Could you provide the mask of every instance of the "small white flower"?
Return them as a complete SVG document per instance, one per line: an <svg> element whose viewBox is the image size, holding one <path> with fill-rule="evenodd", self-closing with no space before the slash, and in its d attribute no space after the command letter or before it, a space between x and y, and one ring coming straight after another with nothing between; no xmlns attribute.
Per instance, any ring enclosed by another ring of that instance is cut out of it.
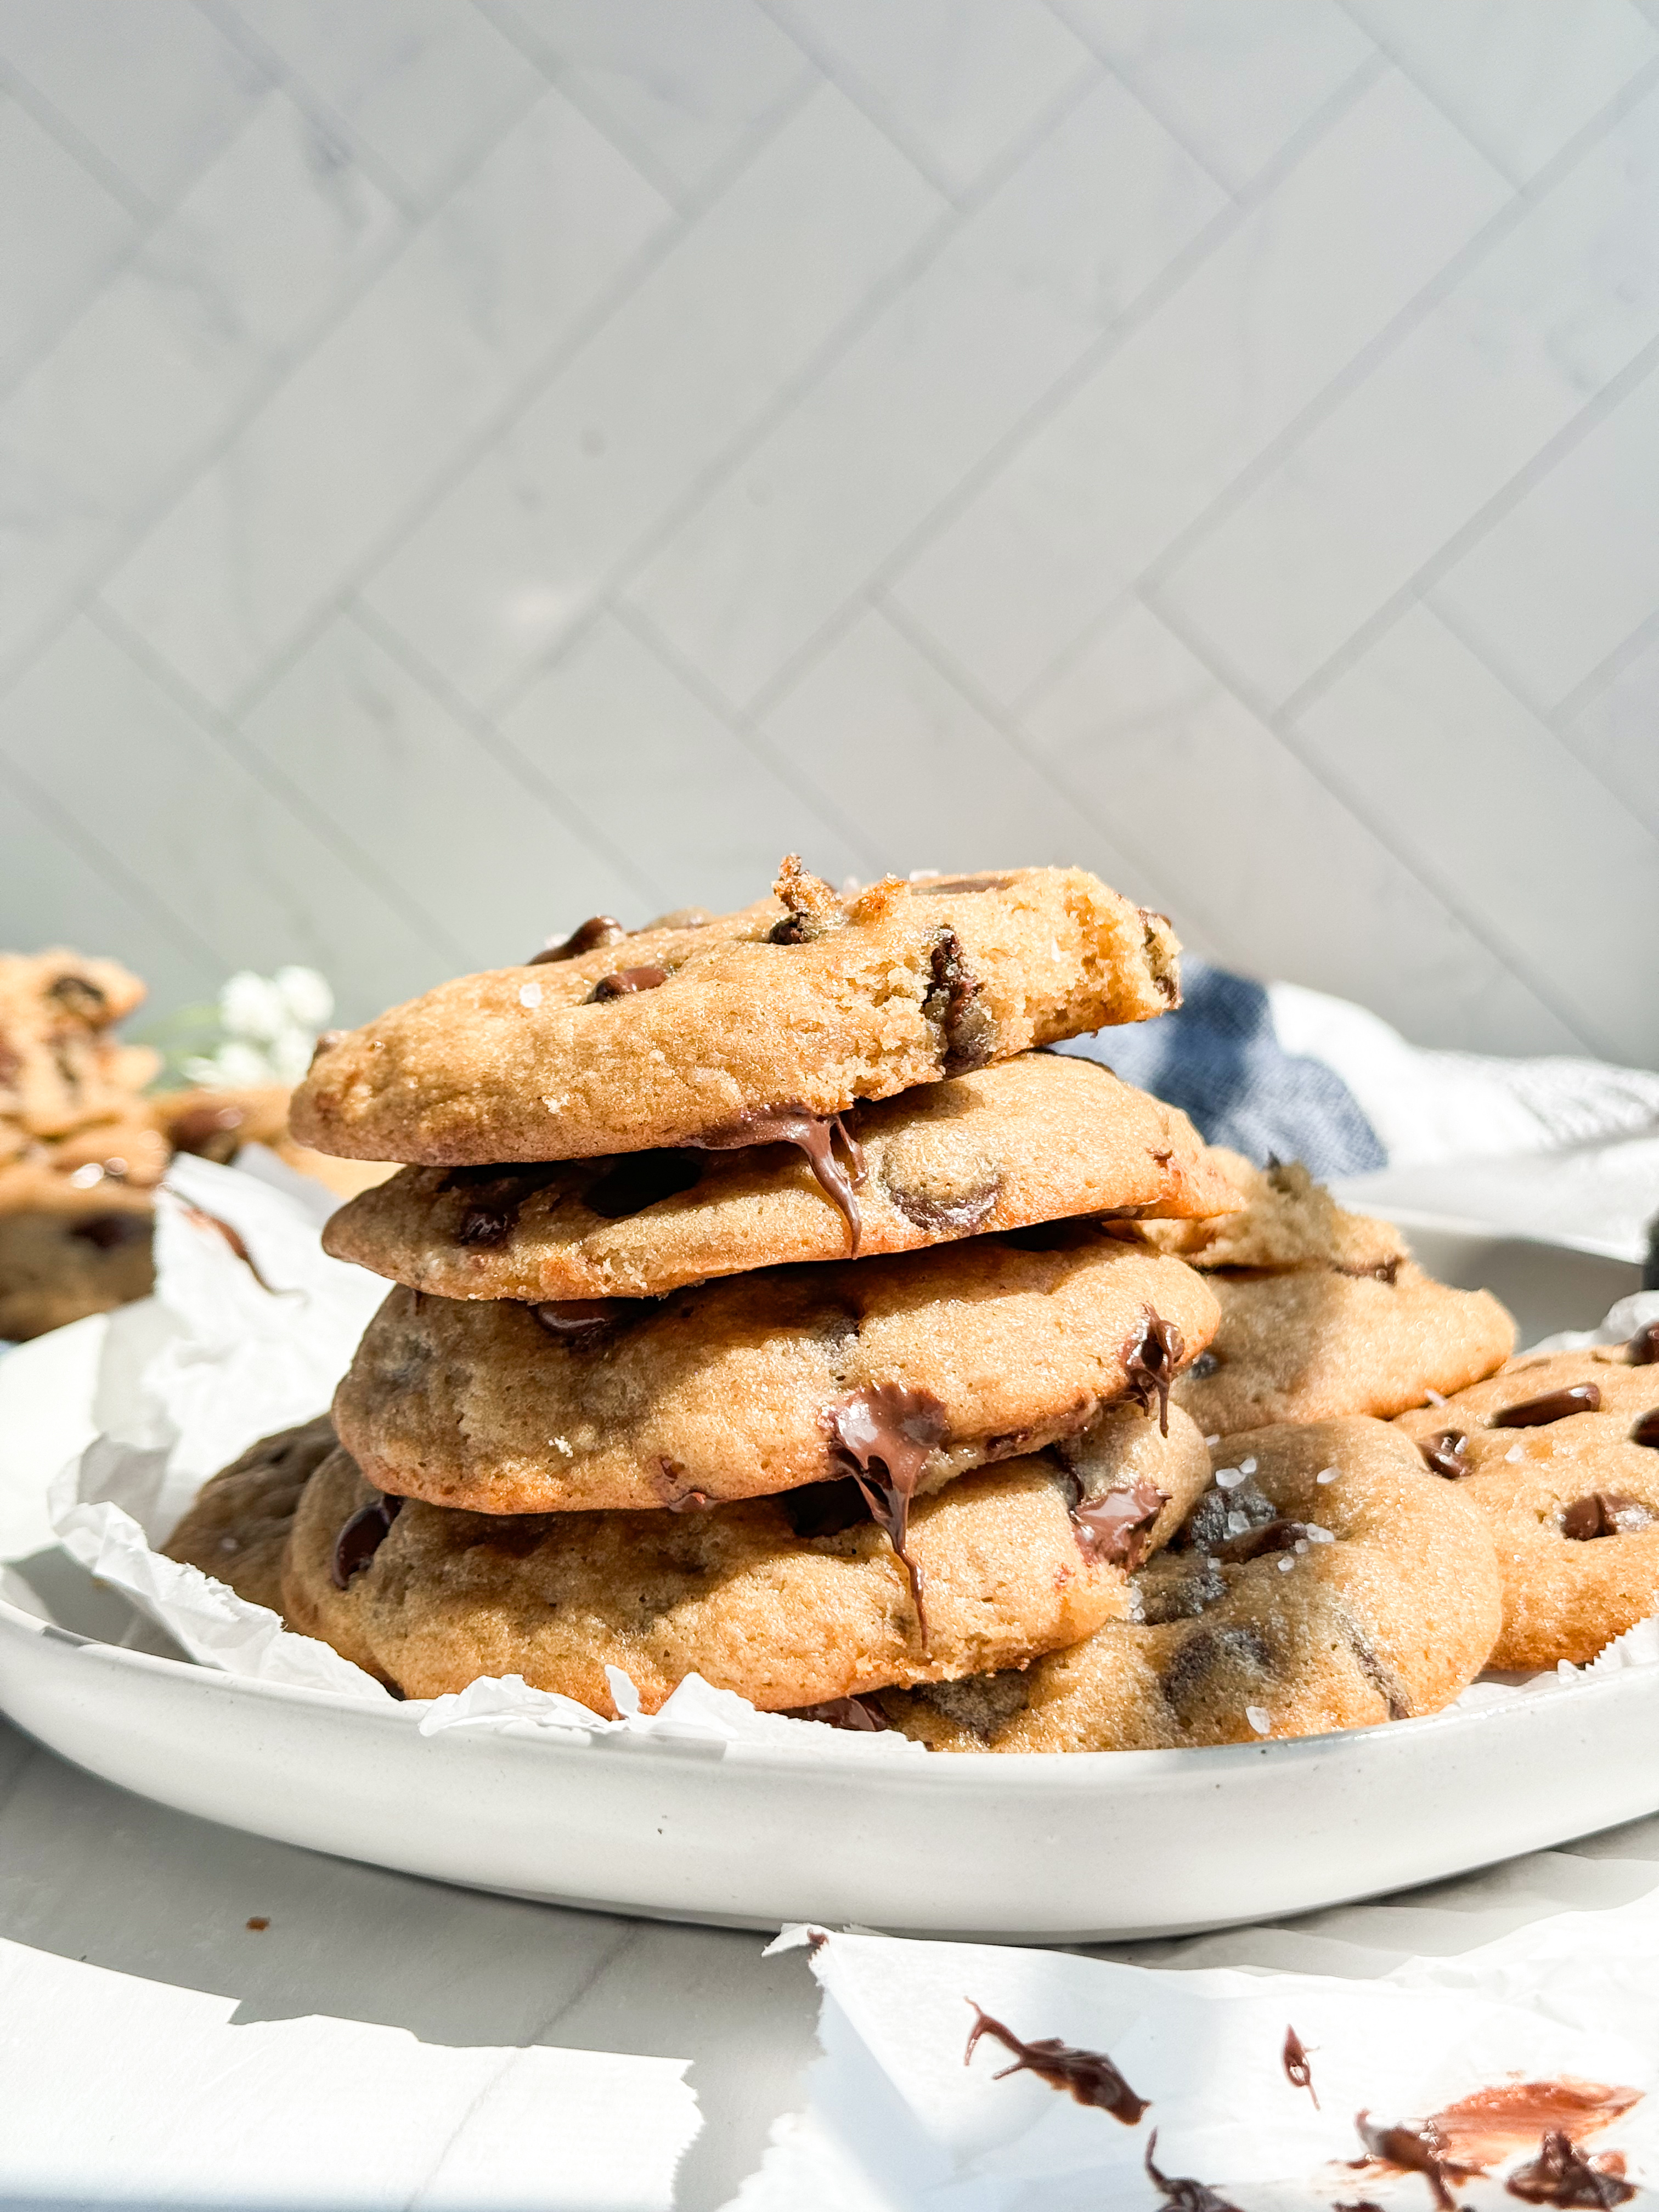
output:
<svg viewBox="0 0 1659 2212"><path fill-rule="evenodd" d="M279 969L272 981L292 1024L316 1033L325 1026L334 1010L335 996L326 979L316 969L302 965L288 965Z"/></svg>
<svg viewBox="0 0 1659 2212"><path fill-rule="evenodd" d="M1248 1723L1256 1734L1265 1736L1270 1734L1272 1724L1271 1716L1267 1709L1255 1705L1246 1705L1245 1715Z"/></svg>
<svg viewBox="0 0 1659 2212"><path fill-rule="evenodd" d="M245 969L232 975L222 986L218 998L221 1024L230 1037L264 1042L276 1038L290 1023L289 1012L276 982Z"/></svg>
<svg viewBox="0 0 1659 2212"><path fill-rule="evenodd" d="M1340 1470L1333 1465L1319 1471L1316 1477L1316 1481L1320 1485L1328 1485L1337 1479Z"/></svg>
<svg viewBox="0 0 1659 2212"><path fill-rule="evenodd" d="M521 986L518 994L520 1003L526 1008L539 1006L543 1002L543 990L539 983L532 981Z"/></svg>
<svg viewBox="0 0 1659 2212"><path fill-rule="evenodd" d="M1224 1490L1231 1490L1240 1486L1246 1478L1243 1468L1227 1468L1218 1470L1214 1479L1217 1486Z"/></svg>

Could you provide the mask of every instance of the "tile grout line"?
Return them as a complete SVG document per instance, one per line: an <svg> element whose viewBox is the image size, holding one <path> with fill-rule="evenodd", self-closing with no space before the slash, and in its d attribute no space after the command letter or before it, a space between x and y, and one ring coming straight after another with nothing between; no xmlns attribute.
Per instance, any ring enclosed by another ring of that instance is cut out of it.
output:
<svg viewBox="0 0 1659 2212"><path fill-rule="evenodd" d="M8 781L33 813L97 872L112 878L141 912L149 915L163 936L192 961L202 961L208 975L222 975L224 963L213 947L157 898L147 880L132 873L115 852L87 831L80 818L63 805L23 766L0 750L0 781Z"/></svg>
<svg viewBox="0 0 1659 2212"><path fill-rule="evenodd" d="M0 88L57 145L127 211L140 226L153 225L167 211L163 205L135 185L42 94L16 66L0 57Z"/></svg>
<svg viewBox="0 0 1659 2212"><path fill-rule="evenodd" d="M765 763L812 814L828 823L878 876L883 872L879 858L860 830L837 806L799 778L785 749L779 748L754 719L722 695L702 670L679 653L641 610L624 602L611 609L614 619L623 627L720 720L745 750Z"/></svg>
<svg viewBox="0 0 1659 2212"><path fill-rule="evenodd" d="M1606 691L1659 635L1659 608L1656 608L1553 704L1548 714L1553 722L1576 721L1584 710Z"/></svg>
<svg viewBox="0 0 1659 2212"><path fill-rule="evenodd" d="M1486 921L1468 910L1427 873L1416 854L1395 832L1394 825L1364 810L1291 722L1285 709L1273 710L1180 616L1148 598L1141 603L1224 691L1230 694L1343 808L1367 835L1384 848L1430 896L1458 921L1500 966L1532 994L1593 1056L1601 1056L1594 1042L1584 1036L1574 1015L1556 1003L1553 986L1543 986L1533 977L1528 963L1492 933Z"/></svg>
<svg viewBox="0 0 1659 2212"><path fill-rule="evenodd" d="M1113 81L1163 130L1165 134L1230 201L1238 199L1240 190L1215 169L1197 144L1127 76L1118 63L1075 17L1066 0L1038 0L1047 14L1066 30L1087 52L1092 54Z"/></svg>
<svg viewBox="0 0 1659 2212"><path fill-rule="evenodd" d="M1659 332L1655 335L1472 514L1336 648L1279 702L1278 711L1292 720L1326 691L1418 602L1538 483L1659 366ZM1512 690L1496 668L1489 672Z"/></svg>
<svg viewBox="0 0 1659 2212"><path fill-rule="evenodd" d="M307 794L279 771L122 619L100 605L93 607L86 617L141 674L144 675L204 737L237 760L246 773L340 860L360 883L373 892L437 953L466 965L466 952L417 902L407 897L401 884L313 804Z"/></svg>
<svg viewBox="0 0 1659 2212"><path fill-rule="evenodd" d="M1362 95L1382 69L1368 62L1289 140L1274 162L1266 165L1249 191L1221 207L1148 283L1146 289L984 453L933 507L867 574L859 590L884 594L904 569L1030 439L1034 438L1116 351L1224 246L1261 200L1265 199ZM748 702L752 712L765 713L775 697L790 690L811 665L824 635L833 630L835 615L783 660Z"/></svg>
<svg viewBox="0 0 1659 2212"><path fill-rule="evenodd" d="M452 720L528 791L541 798L580 844L600 854L647 899L655 898L660 887L641 872L627 847L612 840L540 765L527 759L489 717L473 708L410 642L370 606L358 599L342 608L337 618L354 626L386 653Z"/></svg>
<svg viewBox="0 0 1659 2212"><path fill-rule="evenodd" d="M1170 574L1194 552L1217 525L1238 510L1267 477L1319 428L1519 225L1604 137L1626 109L1632 77L1617 96L1499 210L1305 405L1136 576L1122 587L1127 593L1160 588ZM1097 629L1093 623L1065 645L1015 696L1013 705L1020 712L1089 649ZM1659 58L1636 75L1659 77Z"/></svg>
<svg viewBox="0 0 1659 2212"><path fill-rule="evenodd" d="M585 317L527 370L484 424L469 435L418 496L405 505L339 579L326 605L309 617L228 702L227 712L240 720L319 635L335 615L362 598L380 570L408 538L535 404L550 385L683 243L693 227L744 173L766 145L807 102L816 88L809 88L801 98L768 118L764 129L707 181L707 194L686 214L669 204L672 221L635 253Z"/></svg>
<svg viewBox="0 0 1659 2212"><path fill-rule="evenodd" d="M1514 191L1522 191L1526 180L1512 174L1503 160L1480 143L1461 118L1455 114L1430 85L1403 61L1396 49L1357 15L1349 0L1332 0L1338 11L1383 55L1398 75L1463 138Z"/></svg>

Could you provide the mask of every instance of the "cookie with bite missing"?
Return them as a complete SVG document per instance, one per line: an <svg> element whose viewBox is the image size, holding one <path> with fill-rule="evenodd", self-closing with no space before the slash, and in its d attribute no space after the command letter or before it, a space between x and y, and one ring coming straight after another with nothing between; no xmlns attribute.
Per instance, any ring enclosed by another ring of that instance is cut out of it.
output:
<svg viewBox="0 0 1659 2212"><path fill-rule="evenodd" d="M768 1710L799 1709L861 1694L888 1683L932 1681L969 1669L1018 1668L1124 1611L1129 1586L1124 1562L1079 1513L1109 1520L1113 1496L1132 1514L1162 1496L1164 1525L1174 1524L1208 1477L1201 1439L1176 1415L1169 1440L1144 1422L1091 1440L1085 1477L1032 1456L975 1473L918 1502L909 1524L908 1572L850 1479L689 1514L641 1511L491 1517L406 1501L392 1512L343 1451L326 1462L304 1492L283 1567L283 1611L291 1627L320 1637L412 1698L455 1692L479 1676L514 1674L611 1713L607 1665L624 1668L651 1711L691 1672Z"/></svg>
<svg viewBox="0 0 1659 2212"><path fill-rule="evenodd" d="M1504 1624L1492 1662L1502 1668L1525 1669L1589 1660L1659 1607L1659 1348L1650 1328L1630 1344L1522 1358L1443 1403L1401 1415L1395 1425L1416 1442L1428 1467L1486 1517L1497 1547L1504 1589Z"/></svg>
<svg viewBox="0 0 1659 2212"><path fill-rule="evenodd" d="M1099 1407L1137 1389L1156 1419L1158 1392L1212 1334L1216 1306L1204 1281L1179 1261L1127 1251L1086 1224L1061 1224L890 1258L757 1271L649 1301L585 1301L539 1304L441 1299L395 1288L371 1323L334 1401L339 1437L378 1488L495 1514L631 1509L771 1494L841 1474L851 1455L880 1456L901 1491L928 1491L977 1464L1019 1455L1085 1427Z"/></svg>
<svg viewBox="0 0 1659 2212"><path fill-rule="evenodd" d="M1184 1116L1091 1061L1036 1052L851 1110L837 1126L802 1117L772 1141L720 1151L687 1149L505 1168L408 1168L337 1212L324 1231L327 1250L395 1280L442 1297L526 1300L660 1296L684 1285L770 1266L890 1254L1058 1218L1109 1211L1148 1215L1208 1215L1243 1202Z"/></svg>
<svg viewBox="0 0 1659 2212"><path fill-rule="evenodd" d="M290 1110L294 1136L326 1153L443 1166L590 1158L691 1143L752 1144L756 1116L786 1112L821 1119L1106 1024L1147 1019L1177 1002L1176 943L1166 921L1133 906L1083 869L1035 868L961 878L884 881L842 900L789 858L770 901L699 925L621 934L601 917L532 964L459 979L322 1048Z"/></svg>
<svg viewBox="0 0 1659 2212"><path fill-rule="evenodd" d="M1197 1502L1181 1532L1135 1576L1136 1613L1030 1666L878 1698L887 1723L940 1750L1012 1752L1126 1750L1238 1743L1364 1726L1436 1711L1453 1700L1486 1664L1503 1618L1498 1564L1486 1517L1455 1487L1431 1475L1389 1424L1358 1418L1249 1431L1213 1449L1217 1484Z"/></svg>
<svg viewBox="0 0 1659 2212"><path fill-rule="evenodd" d="M314 1471L337 1449L331 1421L325 1415L261 1439L205 1484L161 1548L167 1557L197 1566L250 1602L281 1611L281 1564L301 1492Z"/></svg>

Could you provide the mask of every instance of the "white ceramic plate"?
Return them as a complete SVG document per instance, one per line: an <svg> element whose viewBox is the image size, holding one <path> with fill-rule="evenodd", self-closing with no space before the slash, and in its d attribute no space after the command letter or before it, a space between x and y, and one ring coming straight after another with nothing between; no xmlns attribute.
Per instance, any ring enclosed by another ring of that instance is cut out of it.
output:
<svg viewBox="0 0 1659 2212"><path fill-rule="evenodd" d="M588 1742L418 1732L418 1711L257 1685L95 1639L62 1624L88 1596L37 1545L0 1595L0 1708L43 1742L100 1776L180 1809L300 1845L484 1889L649 1915L763 1927L790 1918L994 1938L1083 1941L1177 1932L1284 1914L1433 1880L1649 1814L1659 1804L1659 1668L1632 1668L1507 1705L1313 1739L1186 1752L884 1761L870 1769L769 1746L672 1743L623 1736ZM1428 1264L1455 1279L1497 1276L1496 1251L1544 1326L1585 1326L1634 1285L1634 1268L1443 1225L1416 1224L1413 1239ZM62 1404L20 1403L0 1361L0 1519L17 1549L38 1532L38 1493L86 1422L71 1386L94 1357L90 1324L63 1334Z"/></svg>

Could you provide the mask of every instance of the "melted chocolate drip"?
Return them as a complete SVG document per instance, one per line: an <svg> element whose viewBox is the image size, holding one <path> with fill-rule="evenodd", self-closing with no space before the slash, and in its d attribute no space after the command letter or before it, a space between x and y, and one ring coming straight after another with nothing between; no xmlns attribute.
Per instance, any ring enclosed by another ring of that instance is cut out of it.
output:
<svg viewBox="0 0 1659 2212"><path fill-rule="evenodd" d="M981 2038L989 2035L1013 2054L1014 2063L992 2076L997 2081L1023 2070L1032 2071L1054 2089L1066 2091L1081 2105L1105 2109L1125 2125L1134 2126L1149 2107L1148 2101L1136 2095L1108 2054L1068 2045L1055 2037L1026 2042L969 1999L976 2017L967 2040L963 2065L969 2064Z"/></svg>
<svg viewBox="0 0 1659 2212"><path fill-rule="evenodd" d="M1559 1521L1562 1535L1570 1540L1584 1541L1609 1537L1651 1525L1658 1516L1643 1503L1620 1494L1596 1491L1563 1506Z"/></svg>
<svg viewBox="0 0 1659 2212"><path fill-rule="evenodd" d="M866 1492L856 1477L850 1475L836 1480L804 1486L778 1495L775 1501L796 1536L807 1540L836 1534L872 1519Z"/></svg>
<svg viewBox="0 0 1659 2212"><path fill-rule="evenodd" d="M1292 1550L1296 1543L1307 1538L1310 1525L1292 1519L1278 1518L1210 1543L1206 1547L1212 1556L1228 1564L1242 1564L1265 1555Z"/></svg>
<svg viewBox="0 0 1659 2212"><path fill-rule="evenodd" d="M540 1303L530 1309L539 1324L556 1340L578 1352L588 1350L605 1338L616 1325L642 1310L652 1302L619 1298L594 1298Z"/></svg>
<svg viewBox="0 0 1659 2212"><path fill-rule="evenodd" d="M857 1696L849 1696L786 1711L787 1717L816 1722L852 1732L884 1732L890 1726L880 1709L869 1700Z"/></svg>
<svg viewBox="0 0 1659 2212"><path fill-rule="evenodd" d="M1369 2157L1407 2171L1421 2172L1428 2179L1436 2212L1456 2212L1455 2201L1448 2185L1449 2179L1465 2179L1480 2169L1455 2165L1449 2160L1447 2141L1433 2119L1386 2127L1372 2122L1367 2111L1356 2114L1355 2126Z"/></svg>
<svg viewBox="0 0 1659 2212"><path fill-rule="evenodd" d="M560 945L542 950L524 964L546 964L575 958L592 951L606 948L629 934L613 917L599 914L582 922Z"/></svg>
<svg viewBox="0 0 1659 2212"><path fill-rule="evenodd" d="M1631 1430L1631 1441L1645 1448L1659 1449L1659 1408L1655 1408L1641 1417Z"/></svg>
<svg viewBox="0 0 1659 2212"><path fill-rule="evenodd" d="M1423 1459L1430 1470L1447 1480L1461 1479L1471 1473L1471 1463L1466 1455L1468 1437L1464 1432L1447 1429L1420 1440L1419 1448Z"/></svg>
<svg viewBox="0 0 1659 2212"><path fill-rule="evenodd" d="M986 1064L992 1058L996 1025L988 1010L978 1003L982 986L967 968L959 939L954 931L946 929L935 940L930 956L932 986L922 1002L923 1017L939 1029L942 1040L942 1067L945 1075L957 1075Z"/></svg>
<svg viewBox="0 0 1659 2212"><path fill-rule="evenodd" d="M669 1197L693 1188L702 1177L702 1164L685 1151L662 1150L622 1156L585 1191L580 1202L592 1212L611 1220L631 1217Z"/></svg>
<svg viewBox="0 0 1659 2212"><path fill-rule="evenodd" d="M1147 1307L1139 1338L1126 1346L1122 1357L1128 1390L1150 1418L1154 1395L1158 1401L1160 1433L1168 1437L1169 1390L1181 1363L1185 1346L1180 1329Z"/></svg>
<svg viewBox="0 0 1659 2212"><path fill-rule="evenodd" d="M855 1465L855 1475L872 1518L886 1533L908 1577L924 1651L928 1641L921 1570L908 1549L908 1522L915 1486L930 1451L942 1441L946 1429L943 1404L931 1392L883 1383L858 1391L830 1410L830 1424L836 1443Z"/></svg>
<svg viewBox="0 0 1659 2212"><path fill-rule="evenodd" d="M1638 1330L1627 1342L1626 1349L1629 1364L1638 1365L1659 1364L1659 1321L1656 1321Z"/></svg>
<svg viewBox="0 0 1659 2212"><path fill-rule="evenodd" d="M1153 2155L1158 2133L1155 2128L1151 2133L1144 2154L1144 2164L1149 2179L1175 2212L1238 2212L1237 2208L1208 2185L1191 2178L1165 2176L1154 2163Z"/></svg>
<svg viewBox="0 0 1659 2212"><path fill-rule="evenodd" d="M1559 2208L1589 2208L1589 2212L1601 2212L1628 2203L1636 2196L1635 2187L1624 2179L1625 2160L1616 2151L1590 2159L1560 2130L1549 2130L1544 2134L1536 2159L1514 2170L1505 2179L1506 2192L1523 2202Z"/></svg>
<svg viewBox="0 0 1659 2212"><path fill-rule="evenodd" d="M145 1241L150 1237L151 1227L149 1217L136 1213L97 1214L74 1224L70 1235L102 1251L113 1251ZM247 1259L245 1247L238 1256Z"/></svg>
<svg viewBox="0 0 1659 2212"><path fill-rule="evenodd" d="M261 1274L240 1233L226 1221L191 1205L185 1205L182 1209L184 1216L194 1225L216 1233L225 1243L236 1258L242 1261L262 1289L272 1294L272 1287Z"/></svg>
<svg viewBox="0 0 1659 2212"><path fill-rule="evenodd" d="M386 1538L404 1500L399 1496L384 1494L351 1516L339 1531L332 1553L331 1577L336 1589L345 1590L354 1575L370 1562Z"/></svg>
<svg viewBox="0 0 1659 2212"><path fill-rule="evenodd" d="M1499 1411L1492 1416L1490 1425L1496 1427L1530 1427L1547 1425L1562 1419L1600 1410L1601 1401L1600 1389L1593 1382L1573 1384Z"/></svg>
<svg viewBox="0 0 1659 2212"><path fill-rule="evenodd" d="M1310 2054L1292 2027L1287 2026L1282 2053L1282 2066L1286 2077L1292 2087L1308 2090L1316 2109L1319 2109L1319 2100L1312 2082Z"/></svg>
<svg viewBox="0 0 1659 2212"><path fill-rule="evenodd" d="M863 1184L866 1174L862 1149L846 1127L841 1115L815 1115L799 1105L752 1109L731 1126L687 1139L688 1145L702 1150L734 1150L774 1143L792 1144L804 1154L816 1182L842 1214L850 1234L849 1256L856 1256L861 1245L861 1215L854 1189ZM851 1174L835 1156L834 1146L838 1136L848 1156Z"/></svg>
<svg viewBox="0 0 1659 2212"><path fill-rule="evenodd" d="M1086 1557L1121 1565L1133 1572L1143 1564L1148 1552L1152 1527L1168 1496L1144 1477L1127 1486L1113 1489L1090 1501L1075 1503L1069 1509L1078 1543Z"/></svg>
<svg viewBox="0 0 1659 2212"><path fill-rule="evenodd" d="M599 980L585 1003L602 1003L625 995L652 990L660 987L668 980L668 971L659 965L647 964L612 971Z"/></svg>
<svg viewBox="0 0 1659 2212"><path fill-rule="evenodd" d="M516 1227L522 1206L533 1193L546 1187L561 1172L558 1162L505 1167L462 1168L451 1170L444 1180L443 1189L468 1188L477 1194L462 1215L453 1232L453 1242L469 1249L494 1249L506 1243Z"/></svg>

